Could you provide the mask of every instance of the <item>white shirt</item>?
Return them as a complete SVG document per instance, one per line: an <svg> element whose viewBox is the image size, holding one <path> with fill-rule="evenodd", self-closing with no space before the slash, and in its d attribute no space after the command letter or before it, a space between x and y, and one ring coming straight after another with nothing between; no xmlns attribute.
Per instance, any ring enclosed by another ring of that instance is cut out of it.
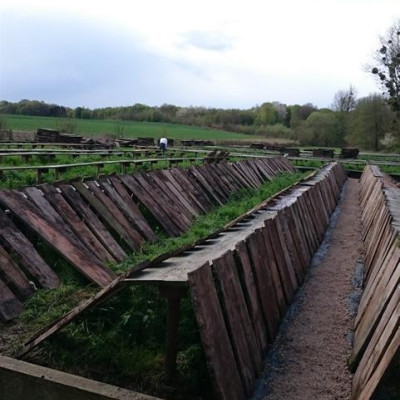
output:
<svg viewBox="0 0 400 400"><path fill-rule="evenodd" d="M167 141L168 143L167 138L161 138L160 140L160 144L165 144L166 147L167 145Z"/></svg>

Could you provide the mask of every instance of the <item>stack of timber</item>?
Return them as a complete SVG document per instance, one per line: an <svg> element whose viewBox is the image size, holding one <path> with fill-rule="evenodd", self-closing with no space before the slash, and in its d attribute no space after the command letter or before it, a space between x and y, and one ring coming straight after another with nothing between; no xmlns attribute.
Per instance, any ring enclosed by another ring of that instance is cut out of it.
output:
<svg viewBox="0 0 400 400"><path fill-rule="evenodd" d="M357 148L353 148L349 147L347 148L342 148L341 151L340 158L345 158L343 159L352 158L356 159L359 153L359 149Z"/></svg>
<svg viewBox="0 0 400 400"><path fill-rule="evenodd" d="M223 205L232 193L244 188L257 188L280 172L295 171L285 158L275 158L191 167L187 169L177 168L118 176L112 175L101 179L70 183L46 184L21 190L0 190L0 320L9 321L22 311L22 301L32 295L35 286L53 288L61 283L54 270L44 261L34 244L38 236L68 261L68 263L95 284L105 287L115 279L115 275L106 265L110 262L118 263L125 259L127 252L139 249L145 241L153 242L158 239L145 215L150 215L169 236L178 236L188 230L196 217L209 211L216 205Z"/></svg>
<svg viewBox="0 0 400 400"><path fill-rule="evenodd" d="M341 164L331 163L318 172L314 177L295 186L228 230L198 247L197 251L188 251L183 255L169 258L159 265L142 271L128 281L132 283L150 283L173 287L184 286L189 288L211 379L220 399L243 400L250 397L254 389L255 382L261 371L263 358L268 346L274 341L280 323L298 288L303 282L311 259L322 240L329 222L329 218L337 203L346 177Z"/></svg>
<svg viewBox="0 0 400 400"><path fill-rule="evenodd" d="M61 133L57 130L50 129L44 128L38 128L35 136L37 142L44 143L81 143L84 136L71 134Z"/></svg>
<svg viewBox="0 0 400 400"><path fill-rule="evenodd" d="M400 225L400 190L390 178L380 171L378 167L367 165L362 173L360 199L362 208L363 238L366 252L364 278L364 289L355 323L354 349L350 361L350 365L355 371L352 392L352 400L366 400L371 398L376 391L385 373L399 356L400 340L400 250L398 246Z"/></svg>
<svg viewBox="0 0 400 400"><path fill-rule="evenodd" d="M329 149L319 148L317 149L313 149L312 154L313 152L313 157L332 158L330 159L334 158L334 151L333 149Z"/></svg>

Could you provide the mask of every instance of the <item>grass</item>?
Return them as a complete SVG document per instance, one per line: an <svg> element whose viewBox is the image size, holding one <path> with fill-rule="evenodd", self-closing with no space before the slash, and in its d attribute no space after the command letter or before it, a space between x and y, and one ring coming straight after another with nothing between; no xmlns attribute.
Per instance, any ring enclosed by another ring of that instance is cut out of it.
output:
<svg viewBox="0 0 400 400"><path fill-rule="evenodd" d="M27 116L4 114L0 114L0 118L5 122L7 129L35 131L39 128L61 129L69 124L73 124L74 129L74 133L86 136L111 136L116 138L120 136L122 131L122 137L148 137L159 138L163 136L173 139L224 140L232 140L249 139L253 136L224 131L176 124L111 120L94 120L74 119L70 120L66 119L51 117L39 117Z"/></svg>
<svg viewBox="0 0 400 400"><path fill-rule="evenodd" d="M189 294L182 300L179 330L179 351L177 361L177 375L172 385L166 378L164 371L164 352L166 317L166 301L159 296L157 286L133 286L115 296L95 309L87 312L65 328L61 332L45 342L29 356L28 361L52 367L121 386L171 399L212 398L209 379L198 330ZM209 214L199 217L188 232L178 238L169 238L161 235L157 243L153 245L145 245L142 250L132 254L115 268L119 273L145 259L152 259L165 252L173 250L206 236L276 193L302 178L304 174L290 174L286 173L265 184L260 189L243 191L232 196L224 206L216 208ZM13 344L14 348L25 338L62 315L81 300L94 293L94 286L84 286L68 269L67 265L60 263L57 270L65 282L60 288L53 290L39 290L26 304L26 310L15 323L18 325L21 333ZM46 261L53 262L51 251L47 256Z"/></svg>

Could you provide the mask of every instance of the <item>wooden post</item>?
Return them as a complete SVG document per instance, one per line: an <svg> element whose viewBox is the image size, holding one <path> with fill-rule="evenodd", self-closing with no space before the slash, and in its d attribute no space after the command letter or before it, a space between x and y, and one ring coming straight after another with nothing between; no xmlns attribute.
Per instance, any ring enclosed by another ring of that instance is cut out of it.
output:
<svg viewBox="0 0 400 400"><path fill-rule="evenodd" d="M167 376L171 379L175 372L176 364L176 360L178 349L178 338L179 316L180 303L181 299L186 293L186 287L170 286L159 286L160 296L167 299L168 303L167 330L166 344L165 365Z"/></svg>
<svg viewBox="0 0 400 400"><path fill-rule="evenodd" d="M36 184L40 184L41 182L41 171L42 170L38 169L36 171Z"/></svg>

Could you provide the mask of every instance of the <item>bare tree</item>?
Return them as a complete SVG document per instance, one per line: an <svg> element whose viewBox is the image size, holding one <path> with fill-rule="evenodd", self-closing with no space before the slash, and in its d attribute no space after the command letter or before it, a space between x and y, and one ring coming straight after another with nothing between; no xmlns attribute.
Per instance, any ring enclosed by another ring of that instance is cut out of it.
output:
<svg viewBox="0 0 400 400"><path fill-rule="evenodd" d="M340 90L335 94L333 102L332 107L335 111L348 113L354 109L356 105L357 99L356 100L357 95L357 91L351 84L348 90Z"/></svg>
<svg viewBox="0 0 400 400"><path fill-rule="evenodd" d="M385 36L380 37L381 46L379 50L377 50L374 59L374 65L371 71L376 77L383 89L384 94L388 96L388 102L394 112L395 110L398 116L400 116L400 20L399 20L391 27L390 27Z"/></svg>

